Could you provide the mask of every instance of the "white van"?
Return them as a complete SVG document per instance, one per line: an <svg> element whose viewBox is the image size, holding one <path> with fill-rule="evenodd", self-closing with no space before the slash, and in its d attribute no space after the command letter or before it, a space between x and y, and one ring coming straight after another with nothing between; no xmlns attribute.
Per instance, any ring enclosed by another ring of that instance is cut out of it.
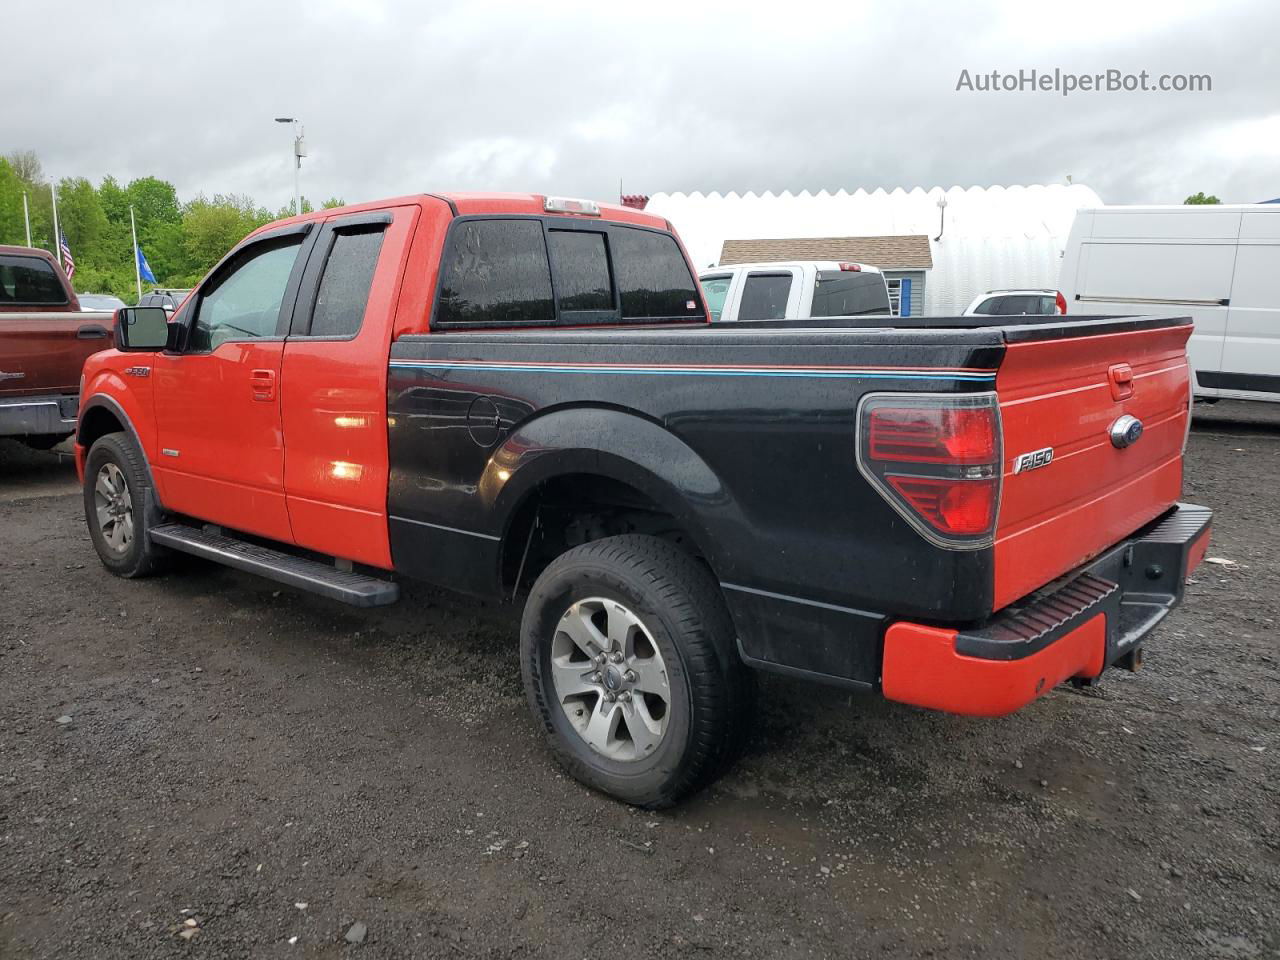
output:
<svg viewBox="0 0 1280 960"><path fill-rule="evenodd" d="M841 316L888 316L892 313L887 285L881 272L873 266L851 262L823 261L789 261L782 262L744 263L708 268L700 273L700 280L713 323Z"/></svg>
<svg viewBox="0 0 1280 960"><path fill-rule="evenodd" d="M1280 204L1249 205L1126 206L1079 210L1065 250L1059 286L1066 300L1068 315L1166 313L1192 315L1195 325L1188 353L1196 377L1195 395L1280 402Z"/></svg>

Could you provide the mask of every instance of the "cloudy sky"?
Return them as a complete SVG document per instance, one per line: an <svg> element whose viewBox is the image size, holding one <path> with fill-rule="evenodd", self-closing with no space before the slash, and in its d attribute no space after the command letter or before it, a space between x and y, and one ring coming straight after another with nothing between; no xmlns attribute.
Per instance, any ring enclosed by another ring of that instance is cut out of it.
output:
<svg viewBox="0 0 1280 960"><path fill-rule="evenodd" d="M33 148L49 175L130 178L150 173L173 181L184 200L197 193L243 193L274 209L291 198L291 133L272 118L291 114L305 121L309 154L303 165L303 191L311 199L337 195L351 202L427 190L468 189L524 190L611 199L621 181L626 192L784 190L1075 182L1091 185L1108 202L1177 202L1199 189L1239 203L1280 196L1280 9L1275 0L1138 2L1086 0L1045 4L975 0L965 3L787 3L617 2L431 3L408 0L275 0L142 3L65 0L61 3L5 3L4 109L0 114L0 153ZM1211 93L972 92L955 90L962 74L1043 71L1210 74Z"/></svg>

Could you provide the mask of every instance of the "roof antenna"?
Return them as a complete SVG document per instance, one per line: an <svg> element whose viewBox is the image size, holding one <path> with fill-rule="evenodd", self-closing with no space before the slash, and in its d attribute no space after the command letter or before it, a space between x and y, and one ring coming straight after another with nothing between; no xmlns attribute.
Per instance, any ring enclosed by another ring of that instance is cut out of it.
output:
<svg viewBox="0 0 1280 960"><path fill-rule="evenodd" d="M934 238L934 242L941 241L945 227L945 210L948 204L945 194L943 194L938 200L936 204L940 211L940 227L939 234Z"/></svg>

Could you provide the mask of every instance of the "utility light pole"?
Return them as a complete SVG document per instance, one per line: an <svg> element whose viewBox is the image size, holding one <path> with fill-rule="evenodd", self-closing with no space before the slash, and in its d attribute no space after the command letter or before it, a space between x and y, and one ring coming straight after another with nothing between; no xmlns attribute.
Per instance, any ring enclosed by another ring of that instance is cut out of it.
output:
<svg viewBox="0 0 1280 960"><path fill-rule="evenodd" d="M300 187L300 172L301 160L306 154L303 125L296 118L290 117L278 117L274 119L278 123L292 124L294 128L294 215L302 214Z"/></svg>

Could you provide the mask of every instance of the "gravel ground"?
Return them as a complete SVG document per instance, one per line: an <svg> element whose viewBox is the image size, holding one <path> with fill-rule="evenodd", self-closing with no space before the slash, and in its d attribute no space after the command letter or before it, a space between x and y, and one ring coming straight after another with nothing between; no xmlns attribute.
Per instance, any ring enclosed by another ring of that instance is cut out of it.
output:
<svg viewBox="0 0 1280 960"><path fill-rule="evenodd" d="M1137 675L1113 673L1096 693L1058 689L1016 716L998 720L960 719L769 678L762 685L762 716L746 759L717 786L672 813L644 814L588 792L558 773L539 746L519 689L514 612L420 589L392 608L367 614L200 563L147 583L115 580L95 560L68 462L0 443L0 957L705 957L1280 957L1280 554L1275 524L1280 508L1280 409L1222 402L1196 417L1186 497L1218 510L1211 556L1232 562L1202 566L1184 606L1147 646L1147 667Z"/></svg>

